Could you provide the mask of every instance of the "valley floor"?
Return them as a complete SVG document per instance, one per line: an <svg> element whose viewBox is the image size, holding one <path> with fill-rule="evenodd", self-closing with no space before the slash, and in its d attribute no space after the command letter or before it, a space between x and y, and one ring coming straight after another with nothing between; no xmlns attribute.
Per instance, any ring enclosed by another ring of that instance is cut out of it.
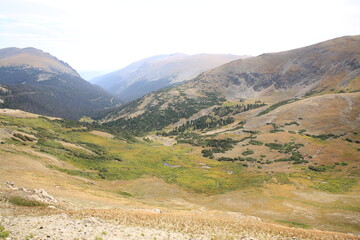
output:
<svg viewBox="0 0 360 240"><path fill-rule="evenodd" d="M319 140L310 136L281 132L274 135L267 132L278 125L265 125L256 141L252 138L240 143L233 149L224 153L228 157L242 156L244 150L254 150L253 156L260 158L265 151L269 159L280 154L264 145L251 145L249 141L269 143L294 147L295 143L303 143L308 152L315 151L320 164L328 158L333 166L322 173L311 171L301 165L278 163L262 164L263 169L253 167L254 162L246 168L237 163L206 158L201 155L202 148L184 144L172 145L171 141L161 144L145 139L129 143L108 133L89 129L66 122L34 116L12 116L8 112L0 114L0 238L15 239L98 239L231 239L328 240L347 240L360 239L360 222L358 172L359 157L356 143L340 139ZM247 137L250 133L223 131L224 138L231 134L237 137ZM332 153L340 155L338 162L349 163L340 165L329 157ZM344 136L360 142L358 130L352 135ZM156 141L174 139L157 136ZM300 126L283 126L291 131ZM318 144L323 152L316 153Z"/></svg>
<svg viewBox="0 0 360 240"><path fill-rule="evenodd" d="M137 198L115 196L105 188L108 183L96 181L91 182L87 179L68 175L45 167L43 162L29 157L7 153L2 153L0 173L0 223L9 234L8 239L147 239L255 239L259 240L272 239L286 240L315 239L331 240L360 239L357 235L288 227L266 222L257 217L247 216L237 212L225 210L221 211L211 210L211 203L205 203L203 199L192 199L187 196L180 197L179 192L171 202L166 196L162 199L150 198L149 193ZM150 178L139 179L135 185L141 184L151 188L146 191L156 191L156 185L160 188L164 188L162 181ZM16 197L35 199L45 204L37 206L15 202ZM239 201L240 206L244 208L244 203ZM121 184L119 181L109 184ZM219 205L213 208L225 208ZM219 195L219 199L227 196ZM230 194L226 201L230 201Z"/></svg>

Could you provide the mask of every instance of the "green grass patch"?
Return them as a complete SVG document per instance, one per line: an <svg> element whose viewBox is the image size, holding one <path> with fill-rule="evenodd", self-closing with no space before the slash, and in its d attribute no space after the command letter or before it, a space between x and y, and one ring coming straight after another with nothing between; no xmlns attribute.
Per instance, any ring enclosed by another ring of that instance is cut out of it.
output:
<svg viewBox="0 0 360 240"><path fill-rule="evenodd" d="M33 200L18 196L10 196L8 200L11 204L19 206L35 207L46 206L49 205L35 200Z"/></svg>
<svg viewBox="0 0 360 240"><path fill-rule="evenodd" d="M130 197L133 195L127 192L122 191L118 191L117 194L118 194L125 197Z"/></svg>
<svg viewBox="0 0 360 240"><path fill-rule="evenodd" d="M348 191L357 183L356 179L352 178L348 178L342 177L344 178L338 177L340 178L325 178L325 180L323 181L316 181L312 183L315 185L311 186L316 189L328 192L335 193L347 192Z"/></svg>
<svg viewBox="0 0 360 240"><path fill-rule="evenodd" d="M7 231L5 231L5 229L1 224L0 227L0 238L6 239L5 238L9 237L10 233Z"/></svg>
<svg viewBox="0 0 360 240"><path fill-rule="evenodd" d="M78 170L67 169L61 168L52 165L47 167L57 170L61 172L66 173L73 176L78 176L85 177L91 179L100 179L101 177L100 173L94 172L90 172Z"/></svg>
<svg viewBox="0 0 360 240"><path fill-rule="evenodd" d="M291 184L291 182L288 177L287 174L283 173L276 173L275 176L277 179L279 184Z"/></svg>
<svg viewBox="0 0 360 240"><path fill-rule="evenodd" d="M272 105L268 108L263 111L260 112L257 116L265 115L266 114L276 109L281 106L291 103L295 102L296 101L300 99L290 99L288 100L282 101L274 104Z"/></svg>
<svg viewBox="0 0 360 240"><path fill-rule="evenodd" d="M276 221L276 222L284 224L292 227L299 228L308 229L312 229L312 226L307 224L295 222L293 221L277 220Z"/></svg>
<svg viewBox="0 0 360 240"><path fill-rule="evenodd" d="M9 128L19 131L24 128L29 135L33 135L39 140L36 142L26 141L34 150L50 154L60 160L65 161L76 168L71 169L61 168L54 166L48 166L53 169L70 175L79 176L90 179L105 180L132 180L148 176L158 177L171 184L176 184L187 191L208 194L216 194L239 189L262 187L271 177L264 173L247 173L243 165L248 161L257 161L252 158L237 158L233 161L218 161L203 157L196 150L203 147L212 151L202 153L204 154L221 153L231 149L240 141L228 138L216 139L211 136L204 137L196 134L189 136L185 134L181 135L182 140L188 140L196 146L185 144L179 144L172 146L165 146L152 142L127 142L122 140L105 138L91 133L92 126L84 127L76 123L65 121L53 121L42 118L13 118L0 115L0 121L5 122ZM80 148L64 145L59 142L66 142L79 146ZM200 161L210 167L205 170L199 166ZM175 168L163 165L166 163L172 166L180 166Z"/></svg>
<svg viewBox="0 0 360 240"><path fill-rule="evenodd" d="M6 239L5 238L9 237L10 233L7 231L3 231L1 232L0 233L0 238Z"/></svg>
<svg viewBox="0 0 360 240"><path fill-rule="evenodd" d="M309 179L311 181L311 185L309 187L322 191L333 193L341 193L350 191L352 187L356 185L358 180L358 175L351 177L345 175L341 173L332 171L319 172L308 170L304 172L292 173L291 172L290 177Z"/></svg>

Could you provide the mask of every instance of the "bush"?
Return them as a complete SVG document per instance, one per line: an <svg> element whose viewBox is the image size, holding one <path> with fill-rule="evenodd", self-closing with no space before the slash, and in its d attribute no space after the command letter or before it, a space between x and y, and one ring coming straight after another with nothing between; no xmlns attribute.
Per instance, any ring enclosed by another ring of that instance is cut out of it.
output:
<svg viewBox="0 0 360 240"><path fill-rule="evenodd" d="M203 157L208 157L213 156L213 151L210 149L205 149L203 150L202 151Z"/></svg>
<svg viewBox="0 0 360 240"><path fill-rule="evenodd" d="M259 146L263 145L263 142L255 140L251 140L249 143L249 144L254 145L258 145Z"/></svg>
<svg viewBox="0 0 360 240"><path fill-rule="evenodd" d="M257 116L260 116L268 113L281 106L297 101L299 99L290 99L288 100L282 101L274 104L268 108L258 114Z"/></svg>
<svg viewBox="0 0 360 240"><path fill-rule="evenodd" d="M271 149L277 150L281 150L283 146L282 144L276 143L266 143L265 146L269 147Z"/></svg>
<svg viewBox="0 0 360 240"><path fill-rule="evenodd" d="M325 172L326 171L326 167L324 166L317 166L319 167L313 166L308 166L309 169L313 171L320 172Z"/></svg>
<svg viewBox="0 0 360 240"><path fill-rule="evenodd" d="M299 134L302 134L308 130L305 129L301 129L300 131L299 129Z"/></svg>
<svg viewBox="0 0 360 240"><path fill-rule="evenodd" d="M235 161L233 160L235 159L226 157L222 157L217 160L219 161Z"/></svg>
<svg viewBox="0 0 360 240"><path fill-rule="evenodd" d="M253 151L249 149L248 149L241 154L245 156L254 154L254 151Z"/></svg>
<svg viewBox="0 0 360 240"><path fill-rule="evenodd" d="M288 158L281 158L279 159L275 159L274 162L287 162L292 160Z"/></svg>
<svg viewBox="0 0 360 240"><path fill-rule="evenodd" d="M335 165L343 166L347 166L348 164L349 163L342 162L340 163L335 163Z"/></svg>
<svg viewBox="0 0 360 240"><path fill-rule="evenodd" d="M257 159L250 157L245 158L246 161L251 162L256 162L257 160Z"/></svg>
<svg viewBox="0 0 360 240"><path fill-rule="evenodd" d="M299 126L301 124L297 123L299 122L293 121L289 123L285 123L284 125L289 126L291 125L295 125Z"/></svg>

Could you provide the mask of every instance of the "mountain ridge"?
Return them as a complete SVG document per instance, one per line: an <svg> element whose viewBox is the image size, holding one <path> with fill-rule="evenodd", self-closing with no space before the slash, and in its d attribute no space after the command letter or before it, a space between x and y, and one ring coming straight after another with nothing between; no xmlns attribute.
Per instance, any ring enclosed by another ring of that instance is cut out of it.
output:
<svg viewBox="0 0 360 240"><path fill-rule="evenodd" d="M195 77L200 73L207 70L233 60L246 57L227 54L205 54L189 55L181 53L174 53L176 54L154 56L140 60L131 64L126 67L121 69L90 80L90 82L94 83L116 94L126 101L133 100L142 96L147 93L166 87L179 84Z"/></svg>
<svg viewBox="0 0 360 240"><path fill-rule="evenodd" d="M80 77L80 75L70 65L63 61L53 56L52 55L41 50L33 47L21 48L12 47L8 48L0 49L0 66L4 66L19 65L19 61L23 65L29 67L34 67L42 69L49 72L55 71L56 72L61 72L71 74Z"/></svg>
<svg viewBox="0 0 360 240"><path fill-rule="evenodd" d="M358 47L360 42L360 36L352 36L350 37L342 37L304 47L277 53L267 53L255 57L242 60L233 61L211 70L205 74L198 77L198 81L190 82L189 85L193 83L195 88L197 83L200 88L206 88L208 83L214 84L213 89L221 90L224 95L230 98L235 97L262 97L270 91L283 90L287 91L293 89L297 94L291 97L300 97L311 91L322 92L326 90L329 92L334 91L347 90L343 87L360 75L360 52ZM360 86L357 83L351 91L358 90ZM302 89L298 88L297 85L301 85Z"/></svg>
<svg viewBox="0 0 360 240"><path fill-rule="evenodd" d="M127 106L114 111L102 120L106 122L113 122L121 119L122 125L127 119L133 122L154 110L164 118L168 118L168 110L177 109L178 102L190 109L196 109L196 111L218 104L220 99L238 102L248 99L257 100L270 104L286 100L319 95L323 94L360 91L360 36L353 36L333 39L305 47L278 53L265 54L255 57L233 61L202 73L192 80L178 86L149 94ZM206 104L199 108L199 101L204 102L206 98L214 103ZM188 113L173 120L170 125L183 118L189 118ZM214 94L218 95L215 101ZM159 129L158 125L155 129Z"/></svg>
<svg viewBox="0 0 360 240"><path fill-rule="evenodd" d="M15 108L39 114L47 115L55 117L63 117L73 119L78 119L85 115L92 115L106 107L114 106L120 102L116 97L97 86L90 83L82 79L78 73L66 63L49 54L35 48L27 48L23 49L15 48L0 49L0 82L2 91L0 91L0 103L2 107L9 108Z"/></svg>

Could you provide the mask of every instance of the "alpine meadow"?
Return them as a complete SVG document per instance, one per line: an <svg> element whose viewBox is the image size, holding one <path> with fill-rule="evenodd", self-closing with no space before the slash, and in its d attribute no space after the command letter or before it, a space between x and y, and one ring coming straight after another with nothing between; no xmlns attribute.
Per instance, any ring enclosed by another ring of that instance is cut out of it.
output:
<svg viewBox="0 0 360 240"><path fill-rule="evenodd" d="M159 239L348 240L360 239L360 35L347 35L289 50L250 56L247 52L234 54L176 53L164 54L160 47L158 55L145 58L86 80L68 63L36 47L18 47L10 46L0 49L0 239ZM84 57L101 62L107 60L96 56L97 50L88 49ZM152 43L150 36L160 33L155 31L141 40ZM112 41L104 39L104 53ZM142 23L149 27L153 22L144 18ZM127 28L112 31L123 31L125 42ZM125 9L118 13L129 16ZM33 1L44 7L42 1ZM0 13L0 24L4 18ZM81 31L72 33L80 36ZM104 34L105 29L96 34Z"/></svg>

